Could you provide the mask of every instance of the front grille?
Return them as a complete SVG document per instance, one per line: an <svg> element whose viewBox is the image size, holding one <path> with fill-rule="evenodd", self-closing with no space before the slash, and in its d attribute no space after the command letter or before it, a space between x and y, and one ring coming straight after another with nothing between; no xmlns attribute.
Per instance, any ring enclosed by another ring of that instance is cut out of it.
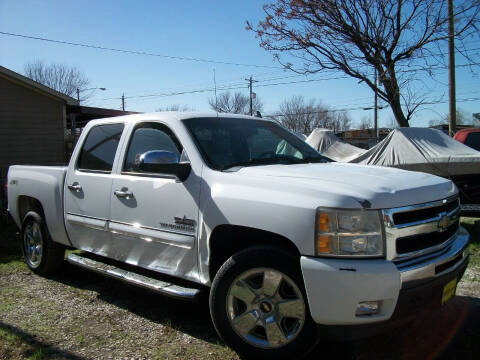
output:
<svg viewBox="0 0 480 360"><path fill-rule="evenodd" d="M421 250L431 247L439 245L446 241L456 233L459 227L459 223L454 223L448 227L446 231L442 232L435 231L435 232L428 233L398 238L396 242L396 248L397 254L403 254Z"/></svg>
<svg viewBox="0 0 480 360"><path fill-rule="evenodd" d="M428 208L410 211L395 213L393 216L394 223L397 225L401 225L409 223L412 223L435 217L442 212L446 212L448 213L452 211L458 207L458 201L454 201L435 207Z"/></svg>
<svg viewBox="0 0 480 360"><path fill-rule="evenodd" d="M397 263L409 259L411 259L435 252L444 248L450 244L449 240L456 234L459 229L459 222L460 204L457 196L451 198L433 202L385 210L383 212L388 247L393 251L389 253L389 257Z"/></svg>

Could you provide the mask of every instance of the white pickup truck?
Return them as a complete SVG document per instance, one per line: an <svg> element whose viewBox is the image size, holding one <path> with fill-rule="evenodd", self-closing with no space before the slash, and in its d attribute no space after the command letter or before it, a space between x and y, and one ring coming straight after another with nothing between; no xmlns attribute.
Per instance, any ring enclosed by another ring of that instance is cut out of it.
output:
<svg viewBox="0 0 480 360"><path fill-rule="evenodd" d="M91 121L84 129L67 167L11 166L8 173L8 201L10 214L21 229L23 249L27 264L35 273L44 274L54 271L64 261L66 247L84 250L65 257L70 263L178 298L193 299L202 291L208 291L211 316L219 336L241 354L257 358L297 358L309 351L319 339L319 328L338 332L373 329L445 302L452 297L469 260L465 250L470 236L459 224L459 203L457 189L451 181L431 175L388 168L334 163L275 122L244 116L169 112L134 115Z"/></svg>

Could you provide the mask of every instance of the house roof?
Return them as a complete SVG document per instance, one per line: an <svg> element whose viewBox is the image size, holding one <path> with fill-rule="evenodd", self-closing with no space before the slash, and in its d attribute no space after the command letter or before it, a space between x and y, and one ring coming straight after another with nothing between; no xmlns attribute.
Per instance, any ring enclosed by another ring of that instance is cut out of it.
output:
<svg viewBox="0 0 480 360"><path fill-rule="evenodd" d="M67 103L71 105L78 105L78 101L75 99L37 82L31 79L2 66L0 66L0 76L3 76L9 78L15 82L22 85L30 88L34 90L58 99Z"/></svg>

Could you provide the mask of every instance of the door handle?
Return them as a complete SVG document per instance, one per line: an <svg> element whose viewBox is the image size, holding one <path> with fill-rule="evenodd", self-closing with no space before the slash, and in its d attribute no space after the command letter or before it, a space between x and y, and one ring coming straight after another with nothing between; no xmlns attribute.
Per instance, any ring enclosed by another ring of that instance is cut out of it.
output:
<svg viewBox="0 0 480 360"><path fill-rule="evenodd" d="M67 185L68 189L69 189L76 192L80 192L82 189L82 187L77 183L72 183L74 184Z"/></svg>
<svg viewBox="0 0 480 360"><path fill-rule="evenodd" d="M128 200L128 199L133 198L133 193L129 191L127 190L129 189L124 189L120 190L115 190L113 194L120 198L124 198Z"/></svg>

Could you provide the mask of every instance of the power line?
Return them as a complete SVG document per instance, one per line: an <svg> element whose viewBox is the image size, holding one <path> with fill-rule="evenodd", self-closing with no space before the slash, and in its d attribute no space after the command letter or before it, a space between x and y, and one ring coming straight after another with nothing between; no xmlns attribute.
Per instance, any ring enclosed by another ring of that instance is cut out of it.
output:
<svg viewBox="0 0 480 360"><path fill-rule="evenodd" d="M129 99L136 99L160 97L164 97L189 94L211 92L215 90L214 88L203 88L205 89L188 90L176 92L164 93L157 93L125 97ZM275 83L261 84L261 82L271 81L271 79L263 80L259 80L260 84L256 87L263 87L285 85L305 83L334 80L346 79L351 77L344 75L340 76L325 78L309 79L294 81L279 82ZM221 91L243 89L246 87L240 83L238 84L233 84L229 86L220 87L216 89ZM426 68L412 69L398 70L398 72L411 72L426 71ZM476 62L472 63L455 65L457 67L465 67L469 66L480 65L480 62ZM431 67L431 71L443 70L449 68L446 66L441 66L437 67ZM120 97L112 97L110 98L104 98L100 100L120 99ZM287 76L283 78L288 78L293 76ZM297 76L303 76L302 74ZM282 77L277 78L282 79Z"/></svg>
<svg viewBox="0 0 480 360"><path fill-rule="evenodd" d="M114 48L103 46L67 41L58 40L34 36L6 32L0 31L0 34L17 37L43 41L67 45L89 48L108 51L139 55L150 56L177 60L199 62L226 65L250 67L263 68L282 69L282 67L265 65L238 63L225 61L206 59L190 57L186 57L167 55L142 51L131 50Z"/></svg>
<svg viewBox="0 0 480 360"><path fill-rule="evenodd" d="M268 65L250 64L207 59L191 57L185 57L161 54L144 51L131 50L115 48L104 46L68 41L59 40L41 37L37 36L20 34L0 31L0 34L8 36L23 38L54 43L88 48L100 50L117 52L131 54L157 57L176 60L199 62L225 65L249 67L279 69L284 69L284 67ZM443 56L446 54L440 53L436 54L424 55L415 55L415 58L424 58L434 56ZM480 48L473 48L469 49L463 49L461 50L472 51L480 50ZM461 52L457 48L456 52Z"/></svg>
<svg viewBox="0 0 480 360"><path fill-rule="evenodd" d="M296 113L289 113L285 114L283 113L279 113L267 115L263 115L263 117L267 117L271 118L285 116L289 116L308 115L324 113L333 112L339 112L357 110L364 110L364 107L349 107L351 108L345 107L347 108L325 109L317 111L306 112ZM472 98L458 99L457 102L463 102L476 101L480 100L480 97L474 97ZM422 103L422 105L430 105L434 104L447 103L449 100L443 100L439 101L435 101Z"/></svg>

